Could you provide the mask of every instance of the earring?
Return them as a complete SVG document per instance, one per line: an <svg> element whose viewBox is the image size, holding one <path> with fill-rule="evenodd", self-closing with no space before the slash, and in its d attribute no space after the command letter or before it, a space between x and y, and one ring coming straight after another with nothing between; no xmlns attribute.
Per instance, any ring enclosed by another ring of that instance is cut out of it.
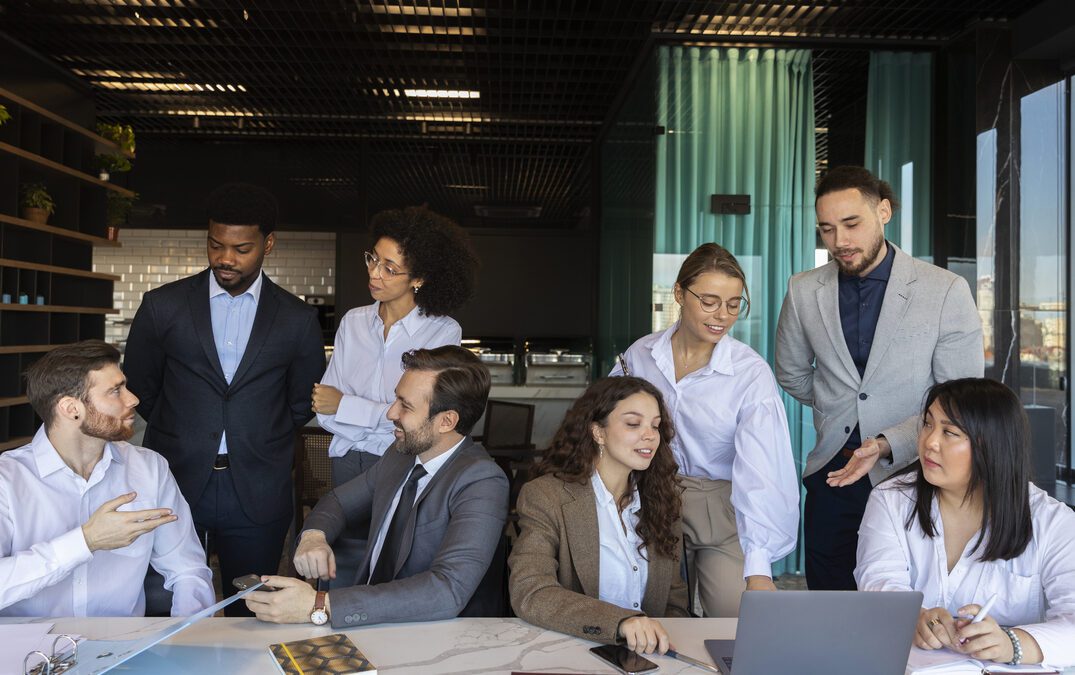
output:
<svg viewBox="0 0 1075 675"><path fill-rule="evenodd" d="M604 447L606 447L602 444L599 444L599 459L603 457L604 451Z"/></svg>
<svg viewBox="0 0 1075 675"><path fill-rule="evenodd" d="M79 419L79 415L76 414L74 417L75 420Z"/></svg>
<svg viewBox="0 0 1075 675"><path fill-rule="evenodd" d="M420 287L419 286L415 286L414 288L413 286L413 292L415 295L417 294Z"/></svg>

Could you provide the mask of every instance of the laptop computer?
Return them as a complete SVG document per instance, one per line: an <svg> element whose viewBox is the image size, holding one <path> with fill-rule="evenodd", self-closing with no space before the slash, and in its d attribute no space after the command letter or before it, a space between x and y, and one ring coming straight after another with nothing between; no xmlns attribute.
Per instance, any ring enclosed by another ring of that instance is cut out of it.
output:
<svg viewBox="0 0 1075 675"><path fill-rule="evenodd" d="M705 646L720 671L726 675L772 675L778 673L823 673L827 675L904 675L923 596L921 592L793 591L749 591L743 593L735 640L705 640Z"/></svg>

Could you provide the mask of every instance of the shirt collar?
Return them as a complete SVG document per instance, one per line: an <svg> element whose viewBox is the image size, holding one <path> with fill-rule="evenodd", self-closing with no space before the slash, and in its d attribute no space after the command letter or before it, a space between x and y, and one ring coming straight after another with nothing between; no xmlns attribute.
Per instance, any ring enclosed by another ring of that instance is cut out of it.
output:
<svg viewBox="0 0 1075 675"><path fill-rule="evenodd" d="M43 478L56 472L69 468L49 439L44 425L40 425L31 443L32 451L39 476ZM122 452L115 451L113 443L109 442L105 444L100 462L105 469L113 462L124 463L124 457Z"/></svg>
<svg viewBox="0 0 1075 675"><path fill-rule="evenodd" d="M891 275L892 268L895 255L895 248L891 243L886 240L887 253L879 265L862 279L867 279L884 282L888 282ZM846 275L841 271L838 278L842 281L848 281L860 277Z"/></svg>
<svg viewBox="0 0 1075 675"><path fill-rule="evenodd" d="M734 339L731 335L726 333L715 346L709 362L705 367L714 372L730 376L735 374L732 359L732 343ZM654 360L661 366L670 371L674 382L675 366L671 340L672 336L681 325L678 319L672 326L665 330L653 344L651 350L654 355Z"/></svg>
<svg viewBox="0 0 1075 675"><path fill-rule="evenodd" d="M415 306L408 314L398 321L398 324L403 326L409 335L413 336L430 318L425 315L421 312L419 307ZM380 301L375 301L371 315L370 324L371 330L383 330L384 323L379 314Z"/></svg>
<svg viewBox="0 0 1075 675"><path fill-rule="evenodd" d="M259 272L256 278L249 288L237 298L248 294L252 297L256 305L259 301L262 288L263 272ZM211 270L209 276L209 295L210 299L228 292L220 286Z"/></svg>
<svg viewBox="0 0 1075 675"><path fill-rule="evenodd" d="M466 439L465 437L447 451L428 461L423 463L418 457L415 457L415 465L421 464L426 471L429 478L436 474L447 462L459 448Z"/></svg>
<svg viewBox="0 0 1075 675"><path fill-rule="evenodd" d="M595 470L591 476L591 484L593 488L598 505L611 507L618 511L618 505L615 501L614 497L604 484L600 477L599 473ZM641 509L639 492L636 487L632 492L632 498L625 510L632 513L636 513Z"/></svg>

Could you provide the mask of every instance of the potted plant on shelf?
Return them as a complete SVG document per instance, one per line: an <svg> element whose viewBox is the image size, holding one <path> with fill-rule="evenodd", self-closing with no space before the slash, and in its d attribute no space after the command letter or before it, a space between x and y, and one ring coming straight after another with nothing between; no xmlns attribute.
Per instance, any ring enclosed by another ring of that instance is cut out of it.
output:
<svg viewBox="0 0 1075 675"><path fill-rule="evenodd" d="M22 194L20 202L22 217L32 222L44 224L48 222L48 217L55 212L55 203L43 183L28 183L22 185Z"/></svg>
<svg viewBox="0 0 1075 675"><path fill-rule="evenodd" d="M0 104L0 126L2 126L11 120L11 114L3 104Z"/></svg>
<svg viewBox="0 0 1075 675"><path fill-rule="evenodd" d="M130 197L110 191L107 197L107 208L106 215L107 239L114 241L118 240L119 230L126 223L135 202L139 198L137 193Z"/></svg>
<svg viewBox="0 0 1075 675"><path fill-rule="evenodd" d="M130 171L132 167L129 156L134 154L135 146L135 137L132 127L128 125L97 123L97 134L117 144L121 153L96 154L95 162L101 180L108 180L111 173L120 173Z"/></svg>

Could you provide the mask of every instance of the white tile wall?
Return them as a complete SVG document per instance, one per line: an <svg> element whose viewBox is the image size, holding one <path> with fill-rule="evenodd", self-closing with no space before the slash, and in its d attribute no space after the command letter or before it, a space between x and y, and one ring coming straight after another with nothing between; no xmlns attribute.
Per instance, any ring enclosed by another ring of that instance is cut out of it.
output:
<svg viewBox="0 0 1075 675"><path fill-rule="evenodd" d="M114 284L114 305L121 313L107 316L105 339L115 345L125 340L129 325L141 302L142 294L169 282L198 273L207 267L206 230L165 230L123 229L120 236L121 247L94 247L93 271L120 275L122 279ZM277 232L275 249L265 259L263 270L277 284L299 296L316 295L326 296L326 303L334 303L336 237L334 233L316 232Z"/></svg>

